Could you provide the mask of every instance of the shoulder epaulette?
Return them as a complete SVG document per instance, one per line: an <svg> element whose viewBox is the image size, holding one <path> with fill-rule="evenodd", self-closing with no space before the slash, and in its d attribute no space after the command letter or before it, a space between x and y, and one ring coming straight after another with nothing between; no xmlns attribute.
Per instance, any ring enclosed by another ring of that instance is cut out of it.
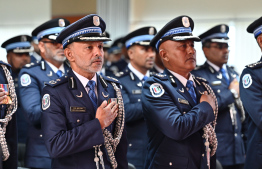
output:
<svg viewBox="0 0 262 169"><path fill-rule="evenodd" d="M199 65L201 66L196 66L194 70L197 70L201 69L205 67L205 65Z"/></svg>
<svg viewBox="0 0 262 169"><path fill-rule="evenodd" d="M32 62L28 64L25 65L24 68L29 68L34 67L40 65L40 62L38 61L34 62Z"/></svg>
<svg viewBox="0 0 262 169"><path fill-rule="evenodd" d="M54 87L64 83L68 82L68 76L64 76L57 79L53 80L52 80L45 84L48 85L52 87Z"/></svg>
<svg viewBox="0 0 262 169"><path fill-rule="evenodd" d="M120 83L117 79L109 76L102 76L104 80L111 82Z"/></svg>
<svg viewBox="0 0 262 169"><path fill-rule="evenodd" d="M11 65L4 61L0 60L0 64L2 64L8 66L10 69Z"/></svg>
<svg viewBox="0 0 262 169"><path fill-rule="evenodd" d="M153 76L163 80L167 80L168 78L166 74L159 73L155 73L154 75L153 73Z"/></svg>
<svg viewBox="0 0 262 169"><path fill-rule="evenodd" d="M262 67L262 61L258 61L258 62L251 64L247 65L246 67L253 69Z"/></svg>
<svg viewBox="0 0 262 169"><path fill-rule="evenodd" d="M122 77L126 75L128 75L129 71L129 69L126 69L126 70L118 72L114 74L116 78L117 77Z"/></svg>

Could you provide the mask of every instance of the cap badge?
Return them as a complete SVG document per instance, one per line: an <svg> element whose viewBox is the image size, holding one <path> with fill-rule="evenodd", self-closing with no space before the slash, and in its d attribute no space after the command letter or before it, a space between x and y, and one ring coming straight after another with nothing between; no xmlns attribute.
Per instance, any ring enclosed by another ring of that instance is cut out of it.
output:
<svg viewBox="0 0 262 169"><path fill-rule="evenodd" d="M58 24L60 27L64 27L65 26L65 22L64 19L59 19L58 22Z"/></svg>
<svg viewBox="0 0 262 169"><path fill-rule="evenodd" d="M21 42L26 42L27 41L27 37L23 35L22 37L21 35Z"/></svg>
<svg viewBox="0 0 262 169"><path fill-rule="evenodd" d="M226 26L225 25L221 25L221 29L220 27L221 33L224 33L226 30Z"/></svg>
<svg viewBox="0 0 262 169"><path fill-rule="evenodd" d="M99 26L100 25L100 21L98 16L94 16L93 19L93 23L95 26Z"/></svg>
<svg viewBox="0 0 262 169"><path fill-rule="evenodd" d="M184 17L183 16L182 21L184 27L189 27L190 25L190 23L188 17Z"/></svg>
<svg viewBox="0 0 262 169"><path fill-rule="evenodd" d="M151 27L149 29L149 35L154 35L154 29L155 28Z"/></svg>

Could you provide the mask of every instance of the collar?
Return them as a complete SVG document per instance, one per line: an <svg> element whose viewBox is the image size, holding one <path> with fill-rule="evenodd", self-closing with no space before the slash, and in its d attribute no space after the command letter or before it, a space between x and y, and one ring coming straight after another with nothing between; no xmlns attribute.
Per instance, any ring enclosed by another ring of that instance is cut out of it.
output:
<svg viewBox="0 0 262 169"><path fill-rule="evenodd" d="M219 67L208 60L207 59L207 63L214 69L218 72L219 72L220 68ZM226 64L223 64L222 68L226 71L227 74L227 69Z"/></svg>
<svg viewBox="0 0 262 169"><path fill-rule="evenodd" d="M168 69L169 72L173 75L182 83L185 88L186 86L187 80L189 80L193 81L194 87L196 87L196 86L195 82L191 73L190 72L190 76L189 79L187 79L184 77L180 75L179 74L172 71Z"/></svg>
<svg viewBox="0 0 262 169"><path fill-rule="evenodd" d="M144 76L150 77L150 74L149 69L145 75L144 75L133 67L131 63L130 64L129 62L128 67L139 79L140 80L142 80Z"/></svg>
<svg viewBox="0 0 262 169"><path fill-rule="evenodd" d="M45 60L48 65L50 66L54 73L55 73L59 70L61 70L64 76L65 72L64 65L64 63L58 68L49 62Z"/></svg>
<svg viewBox="0 0 262 169"><path fill-rule="evenodd" d="M85 77L77 73L73 70L72 70L74 74L75 74L82 84L85 89L86 87L86 86L89 81L90 80ZM97 87L97 83L96 72L94 76L91 80L95 81L95 85L96 83L95 87Z"/></svg>
<svg viewBox="0 0 262 169"><path fill-rule="evenodd" d="M164 71L164 69L162 69L155 64L154 67L159 73L163 73Z"/></svg>

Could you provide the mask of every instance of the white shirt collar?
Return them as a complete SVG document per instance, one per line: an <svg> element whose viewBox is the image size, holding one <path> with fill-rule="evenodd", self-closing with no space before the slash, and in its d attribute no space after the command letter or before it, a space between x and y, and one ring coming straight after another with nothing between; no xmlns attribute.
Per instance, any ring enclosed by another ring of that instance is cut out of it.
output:
<svg viewBox="0 0 262 169"><path fill-rule="evenodd" d="M128 67L139 79L140 80L142 80L144 76L145 76L149 77L150 75L149 69L146 74L147 75L144 75L133 67L131 63L130 64L129 62Z"/></svg>
<svg viewBox="0 0 262 169"><path fill-rule="evenodd" d="M189 79L187 79L179 74L178 74L168 69L168 71L172 72L170 73L172 74L182 83L185 88L188 80L189 80L193 81L194 87L196 87L195 82L191 73L190 74Z"/></svg>
<svg viewBox="0 0 262 169"><path fill-rule="evenodd" d="M64 63L58 68L49 62L47 60L46 63L50 66L54 73L55 73L59 70L61 70L64 76L65 73L64 64Z"/></svg>
<svg viewBox="0 0 262 169"><path fill-rule="evenodd" d="M220 68L221 67L219 67L208 60L207 59L207 63L218 72L219 72ZM222 68L227 72L227 69L226 64L223 64Z"/></svg>

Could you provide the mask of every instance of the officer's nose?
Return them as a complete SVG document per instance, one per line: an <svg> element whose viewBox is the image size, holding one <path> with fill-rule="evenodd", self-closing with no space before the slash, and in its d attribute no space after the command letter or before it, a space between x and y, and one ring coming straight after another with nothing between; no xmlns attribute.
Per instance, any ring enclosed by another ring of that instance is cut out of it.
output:
<svg viewBox="0 0 262 169"><path fill-rule="evenodd" d="M188 54L195 54L196 51L194 47L190 45L189 44L187 48Z"/></svg>
<svg viewBox="0 0 262 169"><path fill-rule="evenodd" d="M147 51L149 57L155 57L156 56L156 52L154 48L150 47Z"/></svg>
<svg viewBox="0 0 262 169"><path fill-rule="evenodd" d="M103 48L101 48L97 46L98 47L95 47L94 53L95 51L95 56L102 56L103 50Z"/></svg>

